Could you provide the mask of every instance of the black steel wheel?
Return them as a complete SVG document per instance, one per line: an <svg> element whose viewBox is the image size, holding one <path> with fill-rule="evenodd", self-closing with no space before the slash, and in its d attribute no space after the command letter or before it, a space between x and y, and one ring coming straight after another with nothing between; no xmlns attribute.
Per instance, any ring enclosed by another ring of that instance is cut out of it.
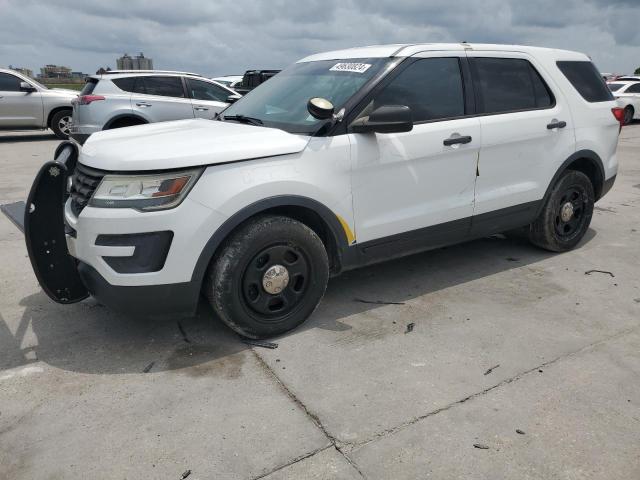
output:
<svg viewBox="0 0 640 480"><path fill-rule="evenodd" d="M557 252L566 251L575 247L583 237L589 227L593 212L594 204L594 188L588 176L581 172L569 170L563 174L554 186L544 205L542 210L538 217L529 227L528 235L531 242L545 249Z"/></svg>
<svg viewBox="0 0 640 480"><path fill-rule="evenodd" d="M211 264L205 291L214 310L225 323L242 335L253 338L263 338L280 334L292 329L305 321L317 306L324 294L328 278L328 257L322 242L315 232L302 223L288 217L270 215L257 217L240 227L226 242Z"/></svg>

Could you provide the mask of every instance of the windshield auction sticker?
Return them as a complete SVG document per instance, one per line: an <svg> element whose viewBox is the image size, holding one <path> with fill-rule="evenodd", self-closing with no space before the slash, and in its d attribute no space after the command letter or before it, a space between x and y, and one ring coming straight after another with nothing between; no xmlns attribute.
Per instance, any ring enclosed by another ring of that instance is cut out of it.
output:
<svg viewBox="0 0 640 480"><path fill-rule="evenodd" d="M359 63L338 63L331 67L329 71L337 71L359 73L363 73L367 71L371 66L371 64Z"/></svg>

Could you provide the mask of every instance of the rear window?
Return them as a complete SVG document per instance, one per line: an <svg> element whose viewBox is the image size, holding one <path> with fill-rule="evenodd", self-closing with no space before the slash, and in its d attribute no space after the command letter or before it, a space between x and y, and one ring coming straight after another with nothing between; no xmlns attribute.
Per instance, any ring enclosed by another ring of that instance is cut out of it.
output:
<svg viewBox="0 0 640 480"><path fill-rule="evenodd" d="M610 101L614 99L609 89L598 71L591 61L558 61L557 66L573 86L585 100L592 103Z"/></svg>
<svg viewBox="0 0 640 480"><path fill-rule="evenodd" d="M544 108L548 108L554 105L554 99L549 89L531 63L525 59L502 58L494 58L476 57L471 61L480 91L480 108L483 113L501 113Z"/></svg>
<svg viewBox="0 0 640 480"><path fill-rule="evenodd" d="M620 83L611 83L613 84L608 84L608 88L613 92L617 91L625 85L626 84Z"/></svg>
<svg viewBox="0 0 640 480"><path fill-rule="evenodd" d="M80 93L80 95L88 95L92 94L98 82L98 80L93 78L87 78L85 84Z"/></svg>

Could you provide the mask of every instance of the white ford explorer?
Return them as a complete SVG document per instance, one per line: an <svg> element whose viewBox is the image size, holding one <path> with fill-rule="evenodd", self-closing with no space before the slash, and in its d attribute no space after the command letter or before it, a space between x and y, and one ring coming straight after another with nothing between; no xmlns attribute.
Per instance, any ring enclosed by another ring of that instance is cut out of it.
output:
<svg viewBox="0 0 640 480"><path fill-rule="evenodd" d="M612 187L617 171L616 149L622 113L589 57L575 52L528 47L461 43L376 46L317 54L300 60L223 111L217 120L191 119L94 133L82 148L67 142L58 147L54 161L44 164L31 189L25 221L27 245L34 270L44 291L56 302L73 303L92 295L107 306L142 313L186 314L194 312L201 294L207 297L216 315L243 336L258 338L280 334L301 324L319 304L330 276L366 264L513 229L522 229L534 244L557 253L574 248L586 233L595 203Z"/></svg>

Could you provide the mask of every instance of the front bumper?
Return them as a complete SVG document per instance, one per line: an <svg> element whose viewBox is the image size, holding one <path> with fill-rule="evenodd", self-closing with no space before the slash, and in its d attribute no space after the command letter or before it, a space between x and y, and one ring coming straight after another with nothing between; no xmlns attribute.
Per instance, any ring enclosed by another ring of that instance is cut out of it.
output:
<svg viewBox="0 0 640 480"><path fill-rule="evenodd" d="M105 305L118 310L152 315L163 314L192 314L196 309L200 293L200 281L194 273L198 259L208 241L225 218L216 212L187 198L177 208L152 212L141 212L131 209L85 207L79 215L75 215L66 196L66 180L75 167L77 152L75 145L67 142L62 150L67 153L44 165L33 184L27 205L34 205L33 213L25 212L25 236L32 265L40 284L49 297L59 303L73 303L92 295Z"/></svg>

